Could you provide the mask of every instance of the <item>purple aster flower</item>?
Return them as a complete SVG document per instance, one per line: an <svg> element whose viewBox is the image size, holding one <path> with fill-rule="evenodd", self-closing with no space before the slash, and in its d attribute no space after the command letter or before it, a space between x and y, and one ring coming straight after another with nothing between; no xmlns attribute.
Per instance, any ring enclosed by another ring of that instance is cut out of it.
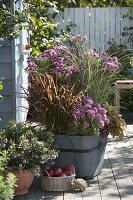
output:
<svg viewBox="0 0 133 200"><path fill-rule="evenodd" d="M89 104L93 104L93 100L92 97L84 97L83 100L84 105Z"/></svg>
<svg viewBox="0 0 133 200"><path fill-rule="evenodd" d="M102 115L107 113L107 110L101 107L101 108L98 109L98 113L102 114Z"/></svg>
<svg viewBox="0 0 133 200"><path fill-rule="evenodd" d="M85 106L87 109L91 109L92 107L93 106L89 103L86 103Z"/></svg>
<svg viewBox="0 0 133 200"><path fill-rule="evenodd" d="M81 114L80 110L76 109L72 111L74 112L72 113L76 120L80 120L81 118Z"/></svg>
<svg viewBox="0 0 133 200"><path fill-rule="evenodd" d="M87 113L88 113L88 117L92 119L92 121L95 117L95 112L92 110L88 110Z"/></svg>
<svg viewBox="0 0 133 200"><path fill-rule="evenodd" d="M27 58L28 68L27 66L26 70L33 70L38 66L32 61L33 57L32 56Z"/></svg>
<svg viewBox="0 0 133 200"><path fill-rule="evenodd" d="M105 125L103 121L101 120L99 121L97 122L99 123L97 123L100 128L102 129L104 126Z"/></svg>
<svg viewBox="0 0 133 200"><path fill-rule="evenodd" d="M101 114L97 114L96 113L95 118L97 121L101 121L102 119L102 115Z"/></svg>
<svg viewBox="0 0 133 200"><path fill-rule="evenodd" d="M83 129L87 129L89 127L89 123L86 121L84 121L83 124Z"/></svg>
<svg viewBox="0 0 133 200"><path fill-rule="evenodd" d="M77 70L76 66L72 66L68 69L68 73L67 76L70 77L76 72L77 72Z"/></svg>
<svg viewBox="0 0 133 200"><path fill-rule="evenodd" d="M98 109L102 108L100 107L102 106L98 103L94 103L94 106Z"/></svg>
<svg viewBox="0 0 133 200"><path fill-rule="evenodd" d="M113 56L115 57L108 56L107 54L101 54L101 57L100 58L102 62L102 66L104 70L111 72L116 71L120 68L121 65L118 61L117 57Z"/></svg>
<svg viewBox="0 0 133 200"><path fill-rule="evenodd" d="M95 107L92 108L95 113L99 112L97 111L99 110Z"/></svg>

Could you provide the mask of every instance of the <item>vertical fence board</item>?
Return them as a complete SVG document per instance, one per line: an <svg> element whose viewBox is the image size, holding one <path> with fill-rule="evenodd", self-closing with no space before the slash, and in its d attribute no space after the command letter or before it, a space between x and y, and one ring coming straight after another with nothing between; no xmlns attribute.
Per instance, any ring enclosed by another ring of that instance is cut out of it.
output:
<svg viewBox="0 0 133 200"><path fill-rule="evenodd" d="M85 12L84 17L85 22L84 23L84 27L85 25L84 29L85 35L88 37L86 38L90 38L90 16L91 18L90 14L90 10L91 9L87 8L83 11ZM89 45L88 43L89 47L90 45L90 41L88 40Z"/></svg>
<svg viewBox="0 0 133 200"><path fill-rule="evenodd" d="M121 36L125 30L125 29L129 24L127 22L127 18L124 18L123 15L129 10L126 8L121 8ZM124 34L121 38L121 42L124 42L122 43L126 42L126 44L128 39L126 38L129 38L125 35Z"/></svg>
<svg viewBox="0 0 133 200"><path fill-rule="evenodd" d="M95 34L95 47L99 49L100 48L100 44L101 30L101 8L98 9L100 10L95 9L95 13L96 11L95 16L95 22L94 20L95 26L95 33L92 34Z"/></svg>
<svg viewBox="0 0 133 200"><path fill-rule="evenodd" d="M65 26L66 28L69 24L69 22L68 18L69 20L68 13L68 9L65 8L64 10L64 14L63 25L65 31Z"/></svg>
<svg viewBox="0 0 133 200"><path fill-rule="evenodd" d="M78 19L80 23L80 33L81 35L85 35L85 13L84 8L81 8L80 10L80 14L78 18Z"/></svg>
<svg viewBox="0 0 133 200"><path fill-rule="evenodd" d="M116 34L115 25L116 21L115 20L115 8L111 8L111 38L115 38L115 32Z"/></svg>
<svg viewBox="0 0 133 200"><path fill-rule="evenodd" d="M101 12L100 19L100 31L99 44L99 48L102 53L104 49L105 39L105 22L104 18L105 12L105 8L100 8Z"/></svg>
<svg viewBox="0 0 133 200"><path fill-rule="evenodd" d="M90 39L89 37L90 43L90 48L93 48L95 45L94 40L95 42L95 33L94 35L95 31L95 22L94 24L95 16L95 8L91 9L90 10Z"/></svg>
<svg viewBox="0 0 133 200"><path fill-rule="evenodd" d="M60 34L62 29L63 31L64 25L63 27L63 22L64 18L63 20L64 16L63 12L60 12L60 13L57 18L58 24L58 31Z"/></svg>
<svg viewBox="0 0 133 200"><path fill-rule="evenodd" d="M120 17L121 17L120 14L120 8L117 8L115 11L115 17L116 21L115 25L116 33L115 35L117 43L118 42L120 42L120 20L121 22Z"/></svg>
<svg viewBox="0 0 133 200"><path fill-rule="evenodd" d="M74 32L74 25L75 27L74 18L74 11L75 10L68 8L68 17L69 25L71 29L72 35Z"/></svg>
<svg viewBox="0 0 133 200"><path fill-rule="evenodd" d="M110 33L111 29L110 31L111 24L111 20L110 13L111 9L110 8L106 8L105 11L105 19L104 17L105 25L105 46L107 47L108 40L109 42L111 39Z"/></svg>
<svg viewBox="0 0 133 200"><path fill-rule="evenodd" d="M75 33L79 34L80 32L80 8L75 8L75 23L77 26L75 28Z"/></svg>

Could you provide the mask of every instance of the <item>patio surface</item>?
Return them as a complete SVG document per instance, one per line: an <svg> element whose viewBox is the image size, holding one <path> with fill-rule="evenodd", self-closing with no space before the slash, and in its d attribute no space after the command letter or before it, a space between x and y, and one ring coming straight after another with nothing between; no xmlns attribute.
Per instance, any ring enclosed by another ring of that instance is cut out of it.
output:
<svg viewBox="0 0 133 200"><path fill-rule="evenodd" d="M119 141L115 139L109 138L106 150L106 153L104 161L104 166L101 174L96 177L92 180L89 180L87 190L84 192L79 192L73 191L61 193L57 192L47 192L43 191L39 188L35 188L35 185L33 184L30 190L28 195L15 197L14 200L133 200L133 125L127 125L125 136L123 141Z"/></svg>

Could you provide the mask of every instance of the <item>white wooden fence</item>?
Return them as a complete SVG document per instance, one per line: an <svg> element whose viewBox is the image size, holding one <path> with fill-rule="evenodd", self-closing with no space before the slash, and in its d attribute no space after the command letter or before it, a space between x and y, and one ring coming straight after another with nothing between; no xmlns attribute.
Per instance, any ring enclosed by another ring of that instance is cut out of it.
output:
<svg viewBox="0 0 133 200"><path fill-rule="evenodd" d="M133 49L133 41L128 41L129 36L121 36L124 31L124 27L133 27L133 20L130 20L129 17L123 18L123 15L129 10L133 9L132 7L128 8L124 7L120 8L65 8L64 12L59 14L58 19L58 28L59 32L67 26L72 24L77 25L72 28L72 33L75 34L85 35L88 37L89 43L89 47L95 47L99 49L101 51L107 47L107 42L112 40L113 37L117 43L118 43L122 42L126 43L129 49Z"/></svg>

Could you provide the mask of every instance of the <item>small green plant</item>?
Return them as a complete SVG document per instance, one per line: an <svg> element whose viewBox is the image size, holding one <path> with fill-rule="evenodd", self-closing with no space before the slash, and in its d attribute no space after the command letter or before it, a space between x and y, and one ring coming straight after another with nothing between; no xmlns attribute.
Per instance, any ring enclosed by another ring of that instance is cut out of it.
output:
<svg viewBox="0 0 133 200"><path fill-rule="evenodd" d="M6 151L0 151L0 200L12 200L14 196L14 189L16 181L15 176L14 174L10 173L9 172L7 176L5 179L4 174L4 170L6 169L6 165L8 161L8 152Z"/></svg>
<svg viewBox="0 0 133 200"><path fill-rule="evenodd" d="M4 177L4 171L5 171L8 160L8 152L6 151L1 151L0 149L0 200L12 200L14 196L14 189L16 181L14 174L10 173L6 176L8 177ZM2 78L0 81L0 92L3 89ZM4 100L3 99L3 96L0 95L0 101Z"/></svg>

